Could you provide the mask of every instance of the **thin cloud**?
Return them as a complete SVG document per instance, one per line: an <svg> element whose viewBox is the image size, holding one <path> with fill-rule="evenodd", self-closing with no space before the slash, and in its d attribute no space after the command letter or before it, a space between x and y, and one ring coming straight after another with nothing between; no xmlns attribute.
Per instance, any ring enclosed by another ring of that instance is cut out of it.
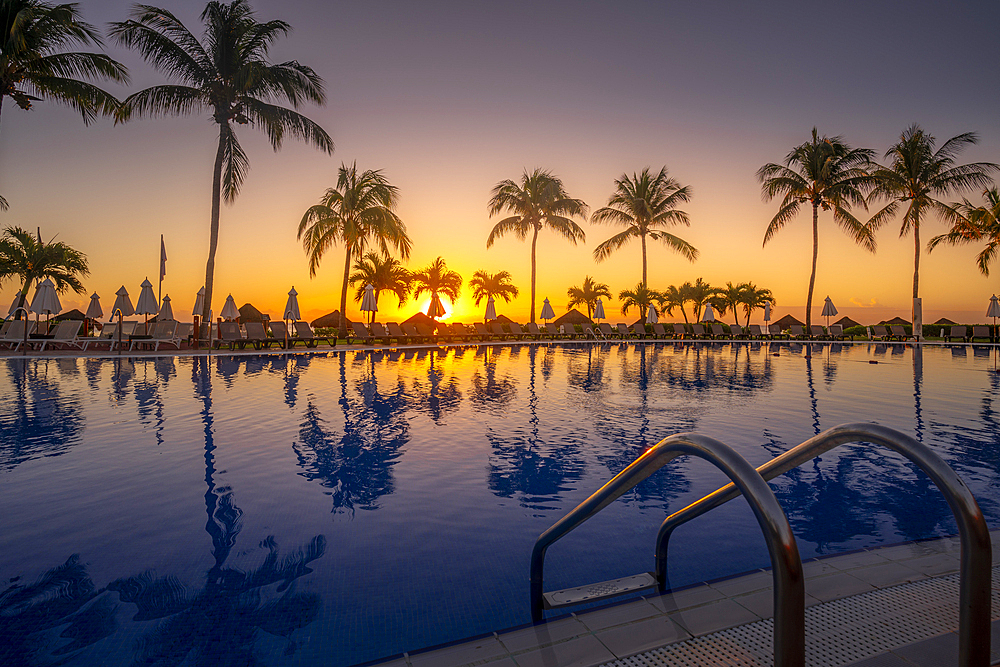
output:
<svg viewBox="0 0 1000 667"><path fill-rule="evenodd" d="M875 308L881 306L874 297L867 303L862 302L860 299L853 297L848 301L853 305L857 307L864 308Z"/></svg>

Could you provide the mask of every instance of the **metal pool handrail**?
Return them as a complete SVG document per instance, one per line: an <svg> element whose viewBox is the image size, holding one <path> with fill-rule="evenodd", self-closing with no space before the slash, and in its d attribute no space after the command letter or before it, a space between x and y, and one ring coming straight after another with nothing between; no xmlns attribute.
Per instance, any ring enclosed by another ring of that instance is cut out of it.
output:
<svg viewBox="0 0 1000 667"><path fill-rule="evenodd" d="M764 534L772 565L774 588L774 651L776 667L802 667L805 658L804 635L804 584L801 560L789 523L773 493L759 473L741 456L728 446L711 438L695 434L677 434L662 440L542 534L535 543L531 556L530 587L533 620L541 621L544 603L543 590L543 574L545 553L549 546L581 524L670 461L681 455L692 455L707 460L724 472L747 499Z"/></svg>
<svg viewBox="0 0 1000 667"><path fill-rule="evenodd" d="M919 467L931 478L948 502L958 524L961 542L960 591L959 666L979 667L989 665L990 654L991 586L992 551L989 531L981 510L968 487L948 465L927 446L904 434L886 427L869 423L848 423L827 430L758 467L757 471L764 480L770 480L842 444L857 442L868 442L885 446L905 456ZM658 531L656 553L656 575L661 592L665 589L668 545L670 534L679 526L737 497L743 492L739 485L731 483L667 517Z"/></svg>

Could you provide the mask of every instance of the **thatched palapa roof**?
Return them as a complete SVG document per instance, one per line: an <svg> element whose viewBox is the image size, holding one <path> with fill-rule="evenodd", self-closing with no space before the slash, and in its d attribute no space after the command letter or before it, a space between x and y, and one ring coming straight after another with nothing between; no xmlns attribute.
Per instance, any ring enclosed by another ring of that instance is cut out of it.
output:
<svg viewBox="0 0 1000 667"><path fill-rule="evenodd" d="M409 323L416 324L423 324L432 327L436 327L438 323L424 312L418 312L406 320L402 323L409 324Z"/></svg>
<svg viewBox="0 0 1000 667"><path fill-rule="evenodd" d="M51 319L58 320L82 320L86 319L86 315L77 309L72 309L56 316Z"/></svg>
<svg viewBox="0 0 1000 667"><path fill-rule="evenodd" d="M951 325L953 326L959 324L947 318L941 318L933 323L935 325Z"/></svg>
<svg viewBox="0 0 1000 667"><path fill-rule="evenodd" d="M505 315L501 314L494 320L492 320L493 323L508 324L514 323L512 322L514 321Z"/></svg>
<svg viewBox="0 0 1000 667"><path fill-rule="evenodd" d="M559 326L565 324L592 324L592 321L585 315L575 309L571 309L566 313L557 318L553 321L555 325Z"/></svg>
<svg viewBox="0 0 1000 667"><path fill-rule="evenodd" d="M846 316L833 323L840 325L845 329L850 327L861 326L861 324Z"/></svg>
<svg viewBox="0 0 1000 667"><path fill-rule="evenodd" d="M788 314L772 323L780 326L782 330L786 329L792 325L804 326L804 323L796 318L790 314Z"/></svg>
<svg viewBox="0 0 1000 667"><path fill-rule="evenodd" d="M910 322L898 316L888 320L877 323L880 325L910 325Z"/></svg>
<svg viewBox="0 0 1000 667"><path fill-rule="evenodd" d="M340 310L335 310L335 311L320 317L310 323L313 328L332 328L340 326ZM348 326L349 326L351 322L348 318L344 318Z"/></svg>
<svg viewBox="0 0 1000 667"><path fill-rule="evenodd" d="M264 318L262 313L250 303L247 303L239 308L240 318L241 322L245 323L248 322L263 322Z"/></svg>

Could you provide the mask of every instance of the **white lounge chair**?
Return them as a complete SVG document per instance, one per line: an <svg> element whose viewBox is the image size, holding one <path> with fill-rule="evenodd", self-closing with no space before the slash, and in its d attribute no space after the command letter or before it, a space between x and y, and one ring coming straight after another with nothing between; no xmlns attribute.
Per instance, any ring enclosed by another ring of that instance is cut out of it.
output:
<svg viewBox="0 0 1000 667"><path fill-rule="evenodd" d="M52 338L29 340L29 345L35 344L39 344L39 352L44 352L46 346L51 345L64 345L83 350L83 344L79 341L78 336L82 323L80 320L68 320L59 323L53 333Z"/></svg>

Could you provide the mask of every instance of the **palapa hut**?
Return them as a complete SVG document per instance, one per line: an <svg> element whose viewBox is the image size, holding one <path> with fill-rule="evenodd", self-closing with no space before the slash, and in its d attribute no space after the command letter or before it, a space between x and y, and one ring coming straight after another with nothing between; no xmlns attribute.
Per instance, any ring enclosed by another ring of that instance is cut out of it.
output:
<svg viewBox="0 0 1000 667"><path fill-rule="evenodd" d="M771 323L774 324L779 325L782 330L786 330L793 325L804 326L804 323L796 318L790 314L789 314Z"/></svg>
<svg viewBox="0 0 1000 667"><path fill-rule="evenodd" d="M846 316L833 323L834 324L840 325L845 329L850 327L861 326L861 324Z"/></svg>
<svg viewBox="0 0 1000 667"><path fill-rule="evenodd" d="M335 311L320 317L310 323L313 328L340 328L340 310L335 310ZM347 318L345 318L347 326L350 326L351 321Z"/></svg>
<svg viewBox="0 0 1000 667"><path fill-rule="evenodd" d="M240 321L244 323L249 322L264 322L264 315L250 303L246 303L238 309L240 314Z"/></svg>
<svg viewBox="0 0 1000 667"><path fill-rule="evenodd" d="M592 324L592 321L585 315L575 309L570 309L570 310L554 320L553 322L556 326L560 326L564 324L582 324Z"/></svg>
<svg viewBox="0 0 1000 667"><path fill-rule="evenodd" d="M86 319L86 315L77 309L71 309L52 318L54 320L60 321L67 320L81 321Z"/></svg>
<svg viewBox="0 0 1000 667"><path fill-rule="evenodd" d="M404 321L404 324L424 325L436 331L436 329L438 322L423 312L418 312Z"/></svg>
<svg viewBox="0 0 1000 667"><path fill-rule="evenodd" d="M877 323L880 325L899 325L906 326L912 323L902 318L897 316L889 320L887 320Z"/></svg>
<svg viewBox="0 0 1000 667"><path fill-rule="evenodd" d="M501 314L494 320L492 320L493 323L508 324L514 323L512 322L514 321L505 315Z"/></svg>
<svg viewBox="0 0 1000 667"><path fill-rule="evenodd" d="M933 325L946 326L954 326L958 324L958 323L951 320L947 318L941 318L934 322Z"/></svg>

